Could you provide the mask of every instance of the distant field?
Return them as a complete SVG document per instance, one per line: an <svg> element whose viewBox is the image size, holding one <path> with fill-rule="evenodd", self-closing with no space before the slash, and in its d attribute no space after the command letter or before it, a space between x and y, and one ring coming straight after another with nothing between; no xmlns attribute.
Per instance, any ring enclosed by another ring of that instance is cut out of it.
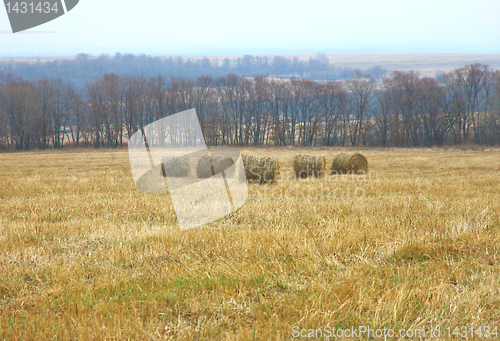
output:
<svg viewBox="0 0 500 341"><path fill-rule="evenodd" d="M49 62L57 60L73 60L76 58L73 56L71 57L0 57L0 63L3 62L18 62L31 63L35 63L39 61L42 62Z"/></svg>
<svg viewBox="0 0 500 341"><path fill-rule="evenodd" d="M456 68L464 66L473 63L481 63L489 65L493 68L500 68L500 54L339 54L337 55L327 55L329 62L337 67L357 68L364 70L377 66L380 66L390 71L398 70L405 71L413 70L418 71L424 76L434 76L437 71L448 72ZM296 55L299 59L308 61L311 57L316 57L316 55ZM208 58L222 60L225 58L238 58L233 56L210 56ZM296 56L286 56L292 58ZM201 57L191 57L194 58L203 58Z"/></svg>
<svg viewBox="0 0 500 341"><path fill-rule="evenodd" d="M458 67L477 62L489 65L493 68L500 69L500 54L353 54L351 55L343 54L337 55L327 55L329 62L338 67L344 67L357 68L364 70L371 68L378 65L390 71L399 70L405 71L410 70L414 70L418 71L425 76L434 76L437 71L448 72ZM17 62L28 62L33 63L38 60L42 61L48 61L70 59L74 59L74 57L23 57L21 58L0 58L0 62L13 60ZM242 56L208 56L209 59L222 61L225 58L235 59ZM316 55L296 55L300 60L306 60ZM186 59L188 58L199 59L204 56L182 56ZM295 56L286 56L291 58Z"/></svg>
<svg viewBox="0 0 500 341"><path fill-rule="evenodd" d="M456 326L500 328L500 150L388 149L370 149L360 151L368 158L371 177L339 176L325 179L304 180L283 179L273 185L249 185L249 198L243 208L206 227L180 232L171 202L167 196L141 193L134 188L126 150L72 150L0 154L0 339L116 340L121 339L158 340L293 340L293 328L345 328L368 326L373 329L420 329L441 328L441 339L448 339L447 326L453 331ZM289 148L243 148L241 152L252 155L276 155L284 172L291 170L293 156L298 152L327 156L328 164L340 150L328 148L311 149Z"/></svg>
<svg viewBox="0 0 500 341"><path fill-rule="evenodd" d="M364 70L378 65L391 71L398 70L404 71L415 70L426 76L433 76L438 71L448 72L456 68L469 64L478 62L489 65L493 68L500 68L500 54L396 54L376 54L372 55L329 55L328 57L331 63L336 65L357 68Z"/></svg>

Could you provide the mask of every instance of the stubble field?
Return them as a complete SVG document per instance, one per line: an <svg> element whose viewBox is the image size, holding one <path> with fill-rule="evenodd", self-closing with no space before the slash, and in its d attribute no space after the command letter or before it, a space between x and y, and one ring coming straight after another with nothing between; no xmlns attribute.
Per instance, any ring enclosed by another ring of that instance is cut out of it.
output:
<svg viewBox="0 0 500 341"><path fill-rule="evenodd" d="M110 339L292 340L297 330L359 327L427 330L441 326L441 338L448 339L446 327L500 327L500 150L418 149L368 149L360 151L368 158L371 173L368 177L344 175L319 179L294 180L286 176L274 185L249 185L249 199L243 207L225 218L201 228L179 231L171 201L166 195L144 194L134 188L126 150L75 150L0 154L0 339L18 340L65 339ZM278 156L283 174L289 174L295 153L325 155L329 164L340 149L242 148L244 154Z"/></svg>

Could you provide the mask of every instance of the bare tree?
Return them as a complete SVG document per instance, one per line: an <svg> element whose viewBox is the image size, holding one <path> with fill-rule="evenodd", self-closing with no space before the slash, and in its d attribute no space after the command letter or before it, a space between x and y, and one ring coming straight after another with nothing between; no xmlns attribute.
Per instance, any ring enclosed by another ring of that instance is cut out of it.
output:
<svg viewBox="0 0 500 341"><path fill-rule="evenodd" d="M481 104L481 95L484 93L489 73L489 66L478 63L468 65L463 68L465 75L464 83L463 84L467 101L467 115L470 116L472 122L474 137L476 143L481 143L481 138L479 129L481 116L478 111Z"/></svg>
<svg viewBox="0 0 500 341"><path fill-rule="evenodd" d="M253 135L253 141L254 145L263 144L268 124L268 117L267 113L269 100L269 91L267 79L264 76L260 75L255 77L249 92L249 110L253 119L254 124Z"/></svg>
<svg viewBox="0 0 500 341"><path fill-rule="evenodd" d="M415 146L418 145L419 139L419 124L416 114L420 88L420 77L418 72L412 71L405 72L395 71L383 80L385 88L388 89L394 104L396 112L395 116L396 122L396 127L399 126L399 117L402 117L402 132L396 132L396 135L401 135L402 139L401 143L405 146L411 145Z"/></svg>
<svg viewBox="0 0 500 341"><path fill-rule="evenodd" d="M441 146L444 142L449 128L449 121L445 116L442 109L442 101L444 93L444 88L440 86L435 78L425 77L421 79L421 89L419 93L418 104L418 111L423 128L423 139L422 143L428 146L435 145Z"/></svg>
<svg viewBox="0 0 500 341"><path fill-rule="evenodd" d="M73 144L74 142L78 147L79 145L82 134L85 130L86 124L86 106L82 95L77 91L75 89L72 83L68 83L68 98L70 102L70 127L72 138Z"/></svg>
<svg viewBox="0 0 500 341"><path fill-rule="evenodd" d="M245 97L240 88L244 78L241 77L234 74L228 74L227 76L218 78L215 83L222 108L222 110L224 117L224 121L227 125L223 132L223 140L232 143L241 143L242 141L243 128L240 123L243 119L245 108Z"/></svg>
<svg viewBox="0 0 500 341"><path fill-rule="evenodd" d="M345 91L340 82L330 82L321 85L317 88L319 93L318 98L321 109L324 113L324 130L323 137L325 145L332 146L338 142L339 135L339 131L341 127L341 115L338 109L341 107L340 98Z"/></svg>
<svg viewBox="0 0 500 341"><path fill-rule="evenodd" d="M377 139L382 146L386 146L389 142L390 136L390 132L391 118L394 114L394 106L391 94L389 89L381 89L383 90L376 94L373 109L374 114L373 119L374 123L373 124Z"/></svg>
<svg viewBox="0 0 500 341"><path fill-rule="evenodd" d="M350 91L353 99L354 113L354 119L351 123L351 131L350 136L352 145L355 145L364 139L364 131L363 122L371 107L374 87L373 79L369 77L361 77L356 75L348 81L348 88Z"/></svg>
<svg viewBox="0 0 500 341"><path fill-rule="evenodd" d="M485 107L484 133L484 142L491 144L500 144L500 70L498 70L493 73L490 73L489 82L487 89L488 95L488 107L487 105L488 111L487 112Z"/></svg>

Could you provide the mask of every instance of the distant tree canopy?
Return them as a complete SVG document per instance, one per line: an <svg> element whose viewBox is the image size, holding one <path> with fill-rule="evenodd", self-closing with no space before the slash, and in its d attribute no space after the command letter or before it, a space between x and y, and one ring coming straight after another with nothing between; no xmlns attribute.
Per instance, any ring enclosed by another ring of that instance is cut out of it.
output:
<svg viewBox="0 0 500 341"><path fill-rule="evenodd" d="M347 80L319 82L309 79L294 77L287 79L256 75L251 78L232 73L222 76L174 77L131 75L123 76L113 73L106 73L89 81L79 90L70 80L43 77L36 80L26 80L11 74L0 76L0 149L62 148L65 144L112 148L125 145L130 136L155 120L192 108L196 109L208 145L242 144L249 145L355 146L360 145L385 146L439 146L445 144L500 144L500 71L493 72L486 64L471 64L441 75L437 78L421 77L418 72L410 71L406 72L396 71L377 80L369 75L356 72ZM245 56L239 60L242 68L252 68L264 61ZM74 63L87 60L89 56L80 55ZM327 68L326 62L320 60L317 69ZM281 60L281 67L285 68L288 64ZM114 56L122 60L128 56Z"/></svg>
<svg viewBox="0 0 500 341"><path fill-rule="evenodd" d="M288 77L305 78L316 80L336 80L350 78L356 71L350 68L338 68L331 65L325 55L319 54L307 61L301 60L297 57L290 58L279 56L254 56L248 55L235 59L210 60L206 57L199 59L195 59L179 57L154 57L143 55L121 54L117 52L114 56L102 55L95 57L82 53L77 55L74 60L56 60L48 62L6 62L0 63L0 74L10 74L31 81L45 77L52 78L59 78L66 81L70 79L77 89L82 89L89 81L100 78L106 73L112 73L122 76L142 76L146 78L160 76L164 77L189 78L193 79L200 75L207 75L213 78L220 77L230 73L252 77L260 74L275 77ZM363 72L379 80L388 71L378 66Z"/></svg>

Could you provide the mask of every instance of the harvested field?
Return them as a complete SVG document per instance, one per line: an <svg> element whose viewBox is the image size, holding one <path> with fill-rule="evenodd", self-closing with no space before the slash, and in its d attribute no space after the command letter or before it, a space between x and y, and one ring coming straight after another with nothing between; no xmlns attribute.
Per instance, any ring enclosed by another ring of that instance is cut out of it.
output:
<svg viewBox="0 0 500 341"><path fill-rule="evenodd" d="M360 327L427 330L440 325L443 339L447 326L499 326L500 263L500 150L416 149L368 149L359 151L371 162L368 176L342 175L294 180L293 161L296 154L326 155L327 165L343 150L331 148L276 148L244 149L240 151L247 156L278 156L280 171L275 183L270 185L249 184L249 199L243 207L228 216L201 228L180 232L170 199L167 195L142 193L135 190L126 150L69 150L0 154L0 339L39 340L47 339L230 340L292 340L294 326L303 329Z"/></svg>

